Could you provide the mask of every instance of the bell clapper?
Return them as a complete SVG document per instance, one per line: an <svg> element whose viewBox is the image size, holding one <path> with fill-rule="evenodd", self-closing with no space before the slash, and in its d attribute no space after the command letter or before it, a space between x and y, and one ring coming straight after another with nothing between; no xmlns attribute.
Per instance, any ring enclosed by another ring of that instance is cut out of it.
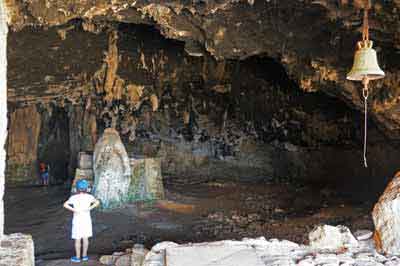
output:
<svg viewBox="0 0 400 266"><path fill-rule="evenodd" d="M362 82L364 86L362 90L362 94L364 99L364 136L363 151L364 167L366 168L368 167L367 162L366 154L367 146L367 100L369 95L369 91L368 88L369 80L368 76L365 76L362 80Z"/></svg>

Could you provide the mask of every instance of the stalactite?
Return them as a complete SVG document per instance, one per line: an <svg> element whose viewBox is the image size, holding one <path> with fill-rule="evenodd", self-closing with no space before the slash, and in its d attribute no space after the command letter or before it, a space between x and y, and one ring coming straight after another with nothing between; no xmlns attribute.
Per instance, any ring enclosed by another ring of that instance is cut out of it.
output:
<svg viewBox="0 0 400 266"><path fill-rule="evenodd" d="M115 97L114 92L114 88L118 75L117 77L118 64L119 60L117 43L118 37L118 31L114 30L109 34L108 51L106 55L105 61L107 65L106 76L104 86L104 90L106 94L105 99L107 102L111 102L114 98ZM119 81L118 86L120 86L121 85Z"/></svg>

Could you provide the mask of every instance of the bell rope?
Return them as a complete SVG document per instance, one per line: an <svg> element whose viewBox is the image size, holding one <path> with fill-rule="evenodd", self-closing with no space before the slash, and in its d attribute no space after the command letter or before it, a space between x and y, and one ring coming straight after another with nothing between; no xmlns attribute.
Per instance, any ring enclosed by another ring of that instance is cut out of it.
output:
<svg viewBox="0 0 400 266"><path fill-rule="evenodd" d="M364 167L366 168L368 167L367 162L366 154L367 150L367 100L369 95L368 86L369 80L366 76L363 80L364 87L362 91L362 92L364 99L364 136L363 151Z"/></svg>

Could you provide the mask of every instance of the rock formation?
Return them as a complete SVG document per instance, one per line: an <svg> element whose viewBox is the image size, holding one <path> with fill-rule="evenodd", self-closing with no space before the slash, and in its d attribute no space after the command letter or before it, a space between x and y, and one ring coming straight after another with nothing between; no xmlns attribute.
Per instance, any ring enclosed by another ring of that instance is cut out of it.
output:
<svg viewBox="0 0 400 266"><path fill-rule="evenodd" d="M10 114L10 120L14 121L10 125L10 131L14 134L10 134L7 143L7 153L8 157L7 176L13 177L7 181L11 183L33 183L38 176L38 163L37 159L38 151L39 136L41 124L41 119L40 115L37 111L36 106L30 106L23 108L19 108Z"/></svg>
<svg viewBox="0 0 400 266"><path fill-rule="evenodd" d="M226 240L222 241L179 245L171 242L162 242L155 245L146 256L142 266L183 266L188 264L197 266L212 265L238 265L239 261L241 265L258 266L278 266L297 265L302 266L327 265L383 265L392 266L400 264L400 258L392 256L384 256L376 252L371 240L359 241L358 245L352 246L339 250L330 248L326 249L319 247L306 246L285 240L271 239L267 240L263 237L253 239L246 238L241 241Z"/></svg>
<svg viewBox="0 0 400 266"><path fill-rule="evenodd" d="M357 246L358 242L347 227L343 226L336 226L338 227L327 225L323 225L321 226L317 226L314 230L309 233L309 238L310 246L315 248L326 249L338 249L351 247Z"/></svg>
<svg viewBox="0 0 400 266"><path fill-rule="evenodd" d="M48 26L65 25L73 19L85 19L85 30L99 32L104 26L102 20L136 24L144 24L156 26L166 38L179 40L185 42L185 51L192 56L203 56L210 53L216 60L231 59L243 59L253 55L265 54L279 60L305 91L321 91L340 98L357 108L361 108L357 84L345 81L344 75L351 65L355 42L359 38L359 34L362 17L360 13L363 1L342 1L338 3L329 0L308 2L287 0L278 2L264 1L233 1L229 0L217 1L119 1L90 3L77 1L68 2L62 1L43 2L18 0L6 1L10 14L9 23L14 30L21 30L28 25L43 25ZM375 40L388 78L376 85L373 103L373 115L390 136L397 137L399 128L394 111L397 105L396 95L398 94L399 68L396 62L396 55L390 56L390 52L399 48L399 38L398 1L390 1L383 4L377 1L371 8L371 38ZM67 39L71 31L68 26L60 30Z"/></svg>
<svg viewBox="0 0 400 266"><path fill-rule="evenodd" d="M361 179L364 193L380 193L390 173L396 169L400 154L396 143L391 141L399 136L399 127L396 116L399 68L397 64L398 35L397 2L375 3L370 12L371 37L375 42L382 68L387 72L387 78L374 84L371 100L371 116L369 144L370 168L365 170L360 163L362 128L359 123L361 102L357 84L345 81L345 74L352 64L354 47L361 25L360 1L244 1L105 1L17 1L6 1L10 16L8 81L9 107L17 109L35 105L42 122L38 146L39 158L49 157L57 170L58 182L64 182L72 177L77 166L77 153L92 150L98 133L114 123L128 152L162 158L162 170L189 183L227 176L248 179L284 178L317 179L343 184L347 176L355 176L351 181L358 190ZM57 159L51 147L64 152ZM25 176L26 183L33 177ZM47 140L55 141L46 146Z"/></svg>
<svg viewBox="0 0 400 266"><path fill-rule="evenodd" d="M161 158L135 158L130 160L130 163L132 171L131 181L129 194L132 200L147 200L164 199L164 188L162 180L161 165Z"/></svg>
<svg viewBox="0 0 400 266"><path fill-rule="evenodd" d="M376 204L373 209L372 216L376 230L374 237L377 249L388 254L400 254L400 208L399 210L400 203L400 172L397 172L395 176L388 185Z"/></svg>
<svg viewBox="0 0 400 266"><path fill-rule="evenodd" d="M96 144L94 152L93 163L95 183L94 186L94 194L101 202L102 208L110 208L119 207L120 205L128 200L128 196L131 172L128 155L117 131L112 128L107 128Z"/></svg>

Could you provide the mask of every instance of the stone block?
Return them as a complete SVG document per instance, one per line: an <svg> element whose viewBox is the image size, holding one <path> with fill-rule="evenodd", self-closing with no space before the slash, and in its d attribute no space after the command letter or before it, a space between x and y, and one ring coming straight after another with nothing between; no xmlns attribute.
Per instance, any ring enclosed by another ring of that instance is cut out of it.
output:
<svg viewBox="0 0 400 266"><path fill-rule="evenodd" d="M196 266L205 266L209 265L216 266L237 266L240 261L240 265L265 266L265 264L257 254L255 249L248 245L231 245L227 242L218 244L209 243L194 245L180 246L173 248L166 248L166 265L171 266L185 266L189 265Z"/></svg>
<svg viewBox="0 0 400 266"><path fill-rule="evenodd" d="M374 207L372 212L372 216L375 227L375 231L374 238L376 247L379 251L388 253L389 254L400 254L400 172L397 172L395 176L387 186L385 190Z"/></svg>
<svg viewBox="0 0 400 266"><path fill-rule="evenodd" d="M339 226L322 225L317 227L309 233L310 246L314 248L325 249L338 249L347 247L358 246L358 242L347 227L339 225Z"/></svg>
<svg viewBox="0 0 400 266"><path fill-rule="evenodd" d="M78 156L78 168L83 169L92 169L93 167L93 156L90 154L84 152L80 152Z"/></svg>
<svg viewBox="0 0 400 266"><path fill-rule="evenodd" d="M130 196L131 200L136 201L145 200L164 199L164 189L162 180L161 167L161 158L131 158L130 163L132 171L130 187Z"/></svg>
<svg viewBox="0 0 400 266"><path fill-rule="evenodd" d="M0 265L15 266L35 266L34 253L34 246L33 241L31 236L18 233L15 234L7 235L2 238L0 242Z"/></svg>
<svg viewBox="0 0 400 266"><path fill-rule="evenodd" d="M121 206L129 200L129 191L131 179L131 169L128 155L119 135L119 134L114 128L107 128L95 146L94 154L93 167L95 179L93 190L94 196L101 201L101 208L106 209L116 208Z"/></svg>

